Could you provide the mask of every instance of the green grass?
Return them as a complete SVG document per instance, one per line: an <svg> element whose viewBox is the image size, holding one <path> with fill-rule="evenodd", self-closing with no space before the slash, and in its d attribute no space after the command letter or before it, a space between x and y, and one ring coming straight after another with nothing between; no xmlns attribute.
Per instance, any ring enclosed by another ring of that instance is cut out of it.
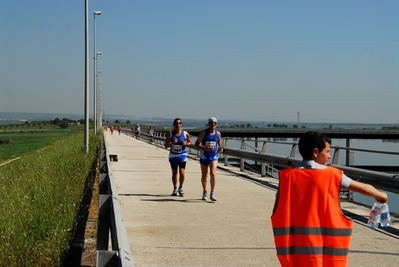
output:
<svg viewBox="0 0 399 267"><path fill-rule="evenodd" d="M83 153L84 138L82 133L73 135L58 141L47 141L43 138L37 137L34 144L49 146L45 149L28 152L19 159L0 167L0 188L1 192L0 205L0 266L60 266L64 253L69 247L69 242L74 233L76 225L78 212L84 193L84 189L87 179L93 179L92 166L98 157L97 153L100 142L100 135L91 135L89 142L89 153ZM62 138L55 134L54 138Z"/></svg>
<svg viewBox="0 0 399 267"><path fill-rule="evenodd" d="M13 126L10 131L10 126L4 126L0 128L0 163L23 155L33 150L41 149L55 142L55 141L63 139L75 134L83 132L83 125L72 125L66 129L62 129L57 126L51 125L34 126L18 125L19 127Z"/></svg>

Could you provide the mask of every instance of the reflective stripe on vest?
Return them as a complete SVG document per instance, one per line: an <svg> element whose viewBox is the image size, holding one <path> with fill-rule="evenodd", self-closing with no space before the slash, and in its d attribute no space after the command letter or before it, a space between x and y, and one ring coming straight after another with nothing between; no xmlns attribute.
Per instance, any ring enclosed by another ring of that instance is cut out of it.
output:
<svg viewBox="0 0 399 267"><path fill-rule="evenodd" d="M352 230L353 229L341 229L331 228L309 227L282 227L280 228L275 228L274 227L273 232L275 236L284 235L296 234L303 235L319 235L338 236L351 236Z"/></svg>
<svg viewBox="0 0 399 267"><path fill-rule="evenodd" d="M274 228L273 230L274 236L299 235L313 235L336 236L345 236L350 237L352 233L352 229L342 229L328 228L306 227L286 227L282 228ZM324 255L341 256L348 256L349 248L318 247L292 246L289 247L276 247L277 250L277 254L284 255L295 254Z"/></svg>
<svg viewBox="0 0 399 267"><path fill-rule="evenodd" d="M340 256L344 256L348 255L349 249L340 249L328 247L305 247L293 246L291 247L277 248L277 253L280 255L300 254L309 255L321 255Z"/></svg>

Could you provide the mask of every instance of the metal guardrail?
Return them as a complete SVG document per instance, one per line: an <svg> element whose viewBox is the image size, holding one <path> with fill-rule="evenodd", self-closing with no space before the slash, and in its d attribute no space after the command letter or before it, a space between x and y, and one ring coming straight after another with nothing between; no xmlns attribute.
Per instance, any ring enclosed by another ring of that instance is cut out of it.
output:
<svg viewBox="0 0 399 267"><path fill-rule="evenodd" d="M246 160L257 162L259 162L261 166L261 175L266 177L266 174L272 175L280 169L292 166L303 160L295 157L295 151L298 145L297 143L288 143L268 141L258 141L259 143L263 142L262 147L258 148L248 143L245 139L240 139L241 143L241 149L236 149L228 147L228 140L233 138L223 138L224 153L223 153L221 158L226 166L229 164L229 157L238 158L240 162L240 170L244 170L245 166ZM341 150L352 150L373 153L377 153L399 155L399 152L380 151L376 150L341 147L336 147L333 158L333 163L329 166L333 166L344 171L346 175L353 179L370 184L379 189L399 194L399 177L397 174L393 174L340 165L338 163L338 155ZM292 145L289 157L279 155L266 153L266 144L267 142ZM166 132L157 132L153 138L155 144L162 146L164 145ZM189 147L189 153L199 155L199 150L193 145ZM149 140L146 134L142 134L141 138ZM247 148L254 150L249 152Z"/></svg>
<svg viewBox="0 0 399 267"><path fill-rule="evenodd" d="M332 163L334 164L338 164L338 161L340 153L338 153L342 150L349 151L354 151L371 153L382 154L395 155L399 155L399 152L389 151L375 150L369 149L353 148L349 147L336 146L331 148L334 148L334 153Z"/></svg>
<svg viewBox="0 0 399 267"><path fill-rule="evenodd" d="M217 127L222 132L224 137L261 137L296 138L301 136L305 132L311 130L304 128L233 128ZM360 138L363 139L399 139L399 130L369 129L341 129L337 128L335 129L318 129L317 131L321 133L326 134L331 138L344 139ZM187 130L193 135L197 135L205 128L201 127L197 127Z"/></svg>
<svg viewBox="0 0 399 267"><path fill-rule="evenodd" d="M106 267L110 266L115 267L134 267L135 263L131 253L121 209L119 202L118 195L110 166L110 158L117 159L109 155L106 146L104 136L101 149L99 192L99 215L97 243L97 250L96 267ZM109 241L111 241L111 246L109 245Z"/></svg>
<svg viewBox="0 0 399 267"><path fill-rule="evenodd" d="M376 187L380 189L395 193L399 193L399 178L397 174L392 174L380 172L345 166L334 164L329 165L333 166L344 171L346 175L356 180L365 181L370 184L372 184ZM277 168L286 168L293 165L300 163L301 159L290 157L286 157L278 155L262 153L263 152L252 152L229 148L224 147L224 154L228 156L238 157L242 162L240 169L244 170L243 169L243 160L245 159L260 162L262 167L262 176L265 172L264 167L268 164L272 169ZM225 165L227 164L227 157L224 157Z"/></svg>

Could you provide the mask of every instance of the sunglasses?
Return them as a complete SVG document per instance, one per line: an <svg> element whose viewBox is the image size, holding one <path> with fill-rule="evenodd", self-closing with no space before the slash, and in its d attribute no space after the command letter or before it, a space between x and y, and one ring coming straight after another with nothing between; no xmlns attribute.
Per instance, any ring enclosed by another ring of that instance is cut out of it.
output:
<svg viewBox="0 0 399 267"><path fill-rule="evenodd" d="M209 122L209 124L215 124L216 126L217 122Z"/></svg>
<svg viewBox="0 0 399 267"><path fill-rule="evenodd" d="M182 124L182 122L177 122L174 124Z"/></svg>

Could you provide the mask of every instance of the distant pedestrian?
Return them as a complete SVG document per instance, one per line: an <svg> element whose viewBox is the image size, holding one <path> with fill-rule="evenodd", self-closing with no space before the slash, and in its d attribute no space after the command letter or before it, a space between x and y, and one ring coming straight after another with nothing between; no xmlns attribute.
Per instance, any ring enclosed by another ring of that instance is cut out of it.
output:
<svg viewBox="0 0 399 267"><path fill-rule="evenodd" d="M330 157L331 140L327 136L314 132L307 132L299 139L299 151L304 160L291 168L286 169L279 172L279 184L273 214L271 218L278 259L282 267L307 266L347 266L348 256L353 225L353 221L347 218L342 212L339 201L339 194L341 188L360 193L366 196L373 197L379 202L384 203L388 200L387 194L379 191L370 185L355 181L346 176L341 170L326 165Z"/></svg>
<svg viewBox="0 0 399 267"><path fill-rule="evenodd" d="M112 135L114 130L114 126L112 124L110 127L111 135Z"/></svg>
<svg viewBox="0 0 399 267"><path fill-rule="evenodd" d="M222 153L223 151L221 133L216 130L217 124L217 119L214 117L210 117L208 120L208 128L201 132L198 137L195 144L200 150L201 182L203 190L202 200L207 200L208 193L207 192L207 184L208 168L210 173L210 185L211 187L210 200L216 201L215 189L216 183L216 172L218 160L218 153Z"/></svg>
<svg viewBox="0 0 399 267"><path fill-rule="evenodd" d="M141 132L140 125L137 125L135 128L134 132L136 139L139 139L140 135L140 130Z"/></svg>
<svg viewBox="0 0 399 267"><path fill-rule="evenodd" d="M187 154L186 147L192 145L190 134L182 129L182 121L180 118L176 118L173 122L174 129L167 134L164 147L166 148L170 148L169 156L169 160L172 171L172 181L173 187L172 196L177 196L178 193L182 197L184 197L183 185L185 180L185 170L187 158ZM177 187L178 177L178 169L179 171L179 187Z"/></svg>
<svg viewBox="0 0 399 267"><path fill-rule="evenodd" d="M122 128L119 124L119 126L117 128L119 135L120 135Z"/></svg>
<svg viewBox="0 0 399 267"><path fill-rule="evenodd" d="M154 129L153 130L152 126L150 126L147 132L147 135L149 136L149 140L152 144L153 141Z"/></svg>

